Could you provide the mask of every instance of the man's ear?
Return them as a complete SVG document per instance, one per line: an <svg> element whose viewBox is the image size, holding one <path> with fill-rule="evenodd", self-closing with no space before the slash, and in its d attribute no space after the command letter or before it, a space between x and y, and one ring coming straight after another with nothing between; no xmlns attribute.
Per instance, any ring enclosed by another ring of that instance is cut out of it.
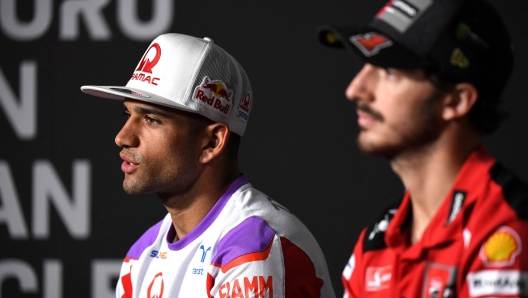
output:
<svg viewBox="0 0 528 298"><path fill-rule="evenodd" d="M224 151L227 145L228 140L230 136L230 131L227 124L222 122L218 122L210 125L205 128L204 133L204 141L202 145L202 149L199 161L204 164L210 162Z"/></svg>
<svg viewBox="0 0 528 298"><path fill-rule="evenodd" d="M447 121L452 120L457 118L461 118L469 114L469 112L476 102L478 98L478 92L476 88L472 84L468 83L457 83L452 92L449 93L445 98L443 114L442 115L444 120Z"/></svg>

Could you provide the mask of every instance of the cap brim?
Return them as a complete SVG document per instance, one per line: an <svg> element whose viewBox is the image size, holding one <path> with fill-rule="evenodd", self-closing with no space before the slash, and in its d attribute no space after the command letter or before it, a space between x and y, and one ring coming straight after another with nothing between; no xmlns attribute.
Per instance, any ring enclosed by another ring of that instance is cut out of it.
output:
<svg viewBox="0 0 528 298"><path fill-rule="evenodd" d="M197 111L193 110L188 107L175 102L165 98L140 89L123 86L100 86L88 85L86 86L82 86L81 89L84 93L103 98L118 100L123 100L126 98L137 100L160 105L185 111L190 112L196 113Z"/></svg>
<svg viewBox="0 0 528 298"><path fill-rule="evenodd" d="M366 62L381 67L399 68L403 69L424 68L432 67L435 64L430 61L423 59L386 35L373 28L367 27L348 27L325 25L317 29L317 35L320 42L324 45L335 48L343 48L360 56Z"/></svg>

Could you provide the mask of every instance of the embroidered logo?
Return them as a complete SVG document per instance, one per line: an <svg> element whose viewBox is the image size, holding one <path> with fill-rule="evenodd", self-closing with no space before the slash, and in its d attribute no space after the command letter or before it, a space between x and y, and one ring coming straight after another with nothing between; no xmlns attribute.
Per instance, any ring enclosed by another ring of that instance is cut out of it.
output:
<svg viewBox="0 0 528 298"><path fill-rule="evenodd" d="M452 65L457 66L460 68L464 69L468 68L470 63L468 59L464 53L459 48L455 48L453 51L450 61Z"/></svg>
<svg viewBox="0 0 528 298"><path fill-rule="evenodd" d="M490 266L499 267L510 266L514 264L516 257L522 252L521 242L520 238L516 231L506 226L502 226L497 229L486 241L482 246L480 252L480 256L486 266Z"/></svg>
<svg viewBox="0 0 528 298"><path fill-rule="evenodd" d="M159 273L155 275L153 279L148 288L147 297L150 298L161 298L163 297L164 287L164 283L162 275L162 272L159 272Z"/></svg>
<svg viewBox="0 0 528 298"><path fill-rule="evenodd" d="M222 114L227 115L231 106L231 99L233 95L233 91L228 89L225 83L220 80L212 80L207 76L205 76L200 84L196 87L193 95L193 99L200 101L206 104L215 110L222 113Z"/></svg>
<svg viewBox="0 0 528 298"><path fill-rule="evenodd" d="M365 56L370 57L379 53L380 50L388 47L392 46L392 41L382 35L372 32L371 33L355 35L349 38L350 40Z"/></svg>
<svg viewBox="0 0 528 298"><path fill-rule="evenodd" d="M382 220L375 224L373 230L369 233L368 240L372 240L376 235L377 233L381 233L386 231L388 227L390 222L396 213L398 209L390 209L387 213Z"/></svg>
<svg viewBox="0 0 528 298"><path fill-rule="evenodd" d="M399 10L400 11L405 14L410 18L414 17L418 14L419 10L410 3L402 0L396 0L392 2L392 7Z"/></svg>
<svg viewBox="0 0 528 298"><path fill-rule="evenodd" d="M121 88L116 88L112 87L108 89L110 89L118 92L125 93L131 95L137 96L139 97L150 98L150 96L146 94L138 92L133 90Z"/></svg>
<svg viewBox="0 0 528 298"><path fill-rule="evenodd" d="M244 122L247 122L248 120L251 107L250 108L251 100L251 95L248 91L244 97L244 98L240 104L238 110L237 116L237 120L240 120Z"/></svg>
<svg viewBox="0 0 528 298"><path fill-rule="evenodd" d="M281 209L285 211L290 212L289 210L281 205L277 202L273 200L269 197L267 197L267 198L271 204L276 210L280 210Z"/></svg>
<svg viewBox="0 0 528 298"><path fill-rule="evenodd" d="M155 258L167 259L167 252L161 252L156 250L152 250L150 256L150 257Z"/></svg>
<svg viewBox="0 0 528 298"><path fill-rule="evenodd" d="M379 267L367 267L366 272L366 290L371 292L374 291L378 291L389 288L392 275L392 267L390 264L389 266Z"/></svg>
<svg viewBox="0 0 528 298"><path fill-rule="evenodd" d="M159 61L161 57L161 48L158 43L153 43L147 50L143 56L136 70L132 75L131 80L136 80L158 86L159 78L152 75L152 70L156 65Z"/></svg>
<svg viewBox="0 0 528 298"><path fill-rule="evenodd" d="M466 196L466 192L462 191L454 191L452 200L451 209L449 214L450 214L447 220L446 225L448 225L453 221L460 211L465 200Z"/></svg>
<svg viewBox="0 0 528 298"><path fill-rule="evenodd" d="M273 276L248 276L246 277L239 277L233 281L227 281L222 284L219 288L218 292L220 297L274 297L273 284ZM253 295L249 294L252 293Z"/></svg>
<svg viewBox="0 0 528 298"><path fill-rule="evenodd" d="M528 273L516 270L485 270L481 271L473 272L467 275L469 293L471 297L484 297L482 296L490 297L503 296L503 295L519 297L520 296L524 297L528 295Z"/></svg>
<svg viewBox="0 0 528 298"><path fill-rule="evenodd" d="M153 43L147 50L141 60L136 71L140 71L148 73L152 73L152 69L159 61L161 57L161 48L158 43Z"/></svg>
<svg viewBox="0 0 528 298"><path fill-rule="evenodd" d="M205 259L207 254L211 249L211 247L208 247L206 250L203 244L202 246L201 244L200 249L202 250L202 254L201 261L203 263Z"/></svg>
<svg viewBox="0 0 528 298"><path fill-rule="evenodd" d="M427 263L426 265L424 279L423 292L422 297L429 298L451 298L456 294L455 290L456 276L458 271L456 267L440 264L434 263Z"/></svg>
<svg viewBox="0 0 528 298"><path fill-rule="evenodd" d="M434 3L433 0L391 0L377 13L376 17L389 25L393 28L401 33L403 33L416 22L417 19Z"/></svg>

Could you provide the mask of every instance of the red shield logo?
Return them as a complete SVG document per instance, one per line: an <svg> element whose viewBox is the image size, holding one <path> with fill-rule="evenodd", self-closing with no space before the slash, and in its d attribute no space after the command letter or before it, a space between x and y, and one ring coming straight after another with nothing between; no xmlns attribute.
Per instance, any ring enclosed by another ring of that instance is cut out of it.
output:
<svg viewBox="0 0 528 298"><path fill-rule="evenodd" d="M158 43L153 43L145 53L136 71L140 71L150 73L152 73L152 69L158 62L161 56L161 48Z"/></svg>

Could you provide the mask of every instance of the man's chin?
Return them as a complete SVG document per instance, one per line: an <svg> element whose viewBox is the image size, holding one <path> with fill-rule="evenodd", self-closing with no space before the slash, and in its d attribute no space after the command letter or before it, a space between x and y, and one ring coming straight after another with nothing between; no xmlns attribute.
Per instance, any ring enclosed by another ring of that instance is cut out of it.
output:
<svg viewBox="0 0 528 298"><path fill-rule="evenodd" d="M129 181L125 180L123 183L123 188L126 193L130 195L143 195L148 194L154 192L149 189L148 189L143 185Z"/></svg>
<svg viewBox="0 0 528 298"><path fill-rule="evenodd" d="M366 140L359 135L357 139L357 145L360 150L364 153L371 155L383 156L391 160L397 154L399 150L393 146L386 144L381 144L374 142L371 140Z"/></svg>

